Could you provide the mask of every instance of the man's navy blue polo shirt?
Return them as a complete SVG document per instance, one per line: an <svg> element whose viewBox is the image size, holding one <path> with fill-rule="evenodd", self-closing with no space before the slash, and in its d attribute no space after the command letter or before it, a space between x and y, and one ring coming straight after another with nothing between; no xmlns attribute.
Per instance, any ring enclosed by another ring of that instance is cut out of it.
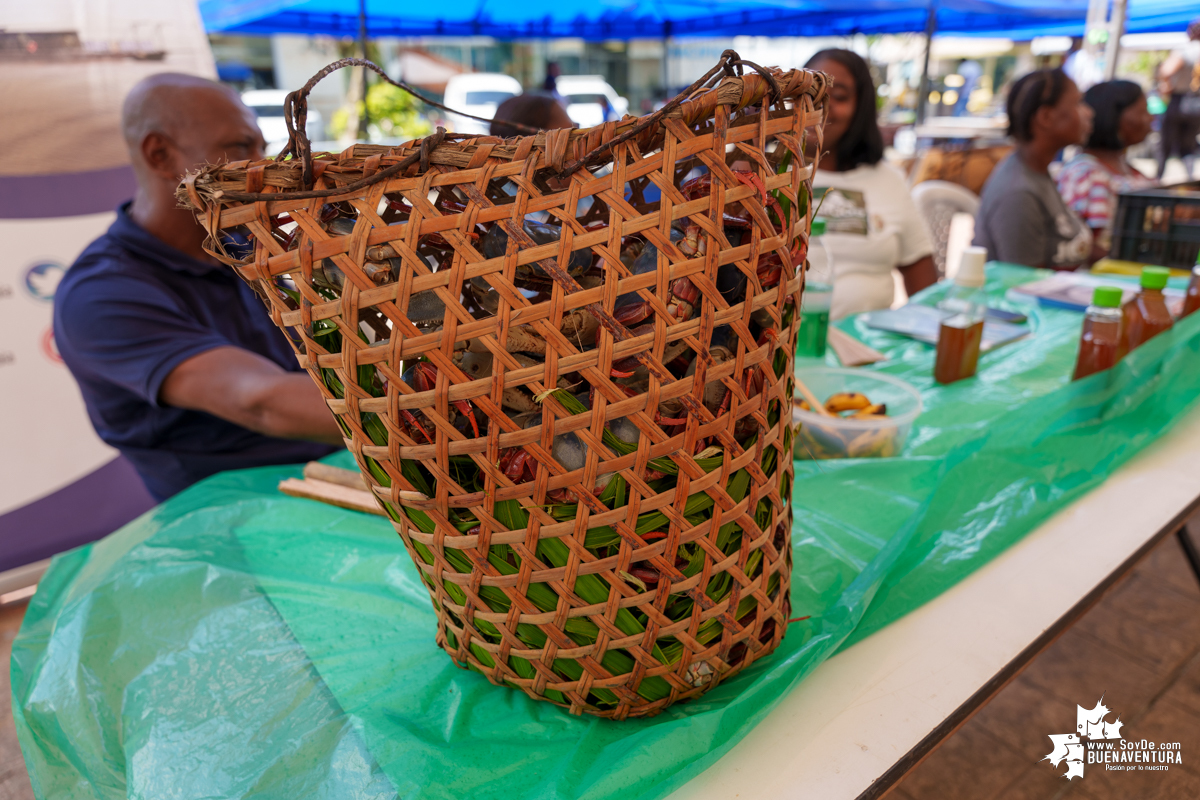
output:
<svg viewBox="0 0 1200 800"><path fill-rule="evenodd" d="M328 445L268 437L206 413L160 405L160 386L175 367L190 357L221 346L235 346L264 356L289 371L301 370L292 349L270 319L260 298L227 266L202 262L170 247L137 225L129 216L127 203L110 229L86 249L68 271L55 293L54 328L57 348L80 387L92 423L101 439L122 452L134 465L152 495L161 501L209 475L225 470L305 461L321 457L336 449Z"/></svg>

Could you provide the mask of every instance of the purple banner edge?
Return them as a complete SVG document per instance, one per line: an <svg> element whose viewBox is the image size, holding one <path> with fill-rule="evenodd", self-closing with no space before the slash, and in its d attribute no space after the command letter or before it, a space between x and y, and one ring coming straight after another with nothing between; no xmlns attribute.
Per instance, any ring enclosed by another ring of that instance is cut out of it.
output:
<svg viewBox="0 0 1200 800"><path fill-rule="evenodd" d="M129 164L116 167L93 171L39 175L0 176L0 219L30 219L71 217L112 211L134 195L137 185L132 168Z"/></svg>
<svg viewBox="0 0 1200 800"><path fill-rule="evenodd" d="M0 572L32 563L101 538L116 530L154 506L154 502L131 464L121 455L103 466L61 489L0 516Z"/></svg>

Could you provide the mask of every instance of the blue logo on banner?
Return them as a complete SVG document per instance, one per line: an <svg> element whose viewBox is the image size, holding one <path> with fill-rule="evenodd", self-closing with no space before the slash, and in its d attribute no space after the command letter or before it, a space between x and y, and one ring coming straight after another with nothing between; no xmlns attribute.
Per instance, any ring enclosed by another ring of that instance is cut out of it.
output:
<svg viewBox="0 0 1200 800"><path fill-rule="evenodd" d="M52 301L58 286L66 271L66 267L57 262L49 261L34 263L26 272L24 279L25 286L30 295L34 298L48 302Z"/></svg>

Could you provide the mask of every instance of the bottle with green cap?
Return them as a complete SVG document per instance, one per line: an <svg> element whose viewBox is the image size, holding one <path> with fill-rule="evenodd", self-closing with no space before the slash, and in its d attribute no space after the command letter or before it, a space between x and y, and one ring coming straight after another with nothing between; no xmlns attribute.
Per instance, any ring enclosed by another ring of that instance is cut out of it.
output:
<svg viewBox="0 0 1200 800"><path fill-rule="evenodd" d="M810 359L823 362L825 356L833 290L833 258L825 241L826 221L819 216L812 221L808 247L808 262L801 304L801 320L797 343L796 358L801 359Z"/></svg>
<svg viewBox="0 0 1200 800"><path fill-rule="evenodd" d="M1130 352L1158 334L1171 328L1173 324L1173 319L1168 309L1162 290L1166 287L1169 271L1166 267L1154 266L1145 266L1141 274L1141 289L1137 296L1123 305L1123 347L1120 355Z"/></svg>
<svg viewBox="0 0 1200 800"><path fill-rule="evenodd" d="M1187 316L1197 310L1200 310L1200 253L1197 253L1196 267L1193 267L1191 278L1187 288L1181 315L1181 318Z"/></svg>
<svg viewBox="0 0 1200 800"><path fill-rule="evenodd" d="M1092 303L1085 313L1077 360L1073 381L1110 368L1119 361L1122 338L1122 312L1121 308L1122 290L1116 287L1102 286L1094 290Z"/></svg>

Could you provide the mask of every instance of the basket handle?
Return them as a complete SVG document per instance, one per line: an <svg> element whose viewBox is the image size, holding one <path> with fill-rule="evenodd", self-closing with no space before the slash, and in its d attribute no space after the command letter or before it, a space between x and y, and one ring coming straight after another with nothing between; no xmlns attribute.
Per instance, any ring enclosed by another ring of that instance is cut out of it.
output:
<svg viewBox="0 0 1200 800"><path fill-rule="evenodd" d="M303 162L302 185L310 191L314 181L311 143L306 134L307 98L316 84L334 72L347 67L360 66L376 73L387 82L430 106L477 121L491 123L495 120L457 111L427 97L403 81L391 79L377 64L365 59L347 57L329 64L313 76L298 90L287 94L284 103L284 117L289 135L287 146L274 159L280 161L290 156ZM562 179L582 167L588 166L614 146L629 140L655 124L721 73L728 77L741 76L744 67L749 67L761 75L772 89L774 103L782 99L782 92L775 77L760 65L743 59L731 48L723 52L716 65L703 76L670 100L661 108L643 119L626 132L597 147L581 158L570 162L557 175ZM541 132L538 128L506 120L505 124L529 134ZM432 146L437 146L447 134L440 127L431 139L437 137ZM427 164L429 148L422 146L421 160L423 169ZM371 183L387 176L377 173ZM405 158L407 167L412 162ZM342 187L341 192L351 187Z"/></svg>
<svg viewBox="0 0 1200 800"><path fill-rule="evenodd" d="M743 75L743 67L750 67L760 74L772 89L773 97L772 102L777 102L782 99L782 92L776 79L770 72L758 64L742 59L736 51L728 49L723 52L716 65L703 76L670 100L661 108L644 118L631 129L609 141L598 146L581 158L568 163L557 175L561 180L582 167L588 166L613 147L631 139L658 122L670 112L678 107L701 88L710 88L710 79L715 87L717 74L723 71L726 77L737 77Z"/></svg>
<svg viewBox="0 0 1200 800"><path fill-rule="evenodd" d="M454 114L478 121L492 123L493 119L480 117L454 110L425 96L402 80L395 80L388 76L384 70L374 63L366 59L347 57L329 64L313 76L298 90L287 94L284 103L284 117L289 133L288 145L274 159L279 162L289 156L303 160L303 184L306 189L313 185L313 175L311 143L306 134L307 100L309 94L316 84L334 72L347 67L360 66L376 73L388 83L402 90L428 105ZM510 121L503 121L507 125L530 134L539 133L537 128ZM422 162L427 161L427 156L422 156ZM445 136L445 131L440 129L441 136Z"/></svg>

